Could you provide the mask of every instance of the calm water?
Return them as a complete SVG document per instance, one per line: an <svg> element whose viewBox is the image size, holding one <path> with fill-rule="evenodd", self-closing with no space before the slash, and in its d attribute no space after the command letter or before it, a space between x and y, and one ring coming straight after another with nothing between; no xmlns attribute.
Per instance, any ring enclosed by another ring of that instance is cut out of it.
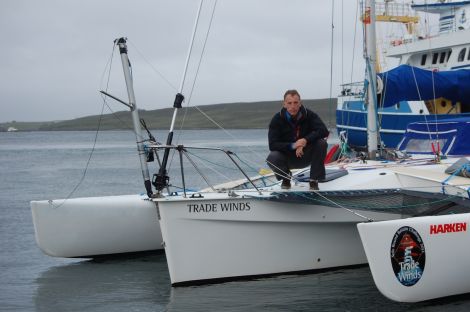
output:
<svg viewBox="0 0 470 312"><path fill-rule="evenodd" d="M96 261L52 258L43 254L36 245L29 204L31 200L63 198L68 196L81 180L88 160L95 136L95 132L32 132L28 133L0 133L0 307L0 311L261 311L356 311L361 310L384 311L467 311L470 307L470 295L460 296L418 304L397 304L383 297L375 288L368 267L297 276L293 275L196 287L171 288L164 254ZM100 133L84 179L71 197L141 193L143 189L138 159L136 154L133 133L124 131L109 131ZM221 146L236 151L246 164L245 168L250 174L262 167L267 148L266 130L242 130L230 131L236 140L217 130L185 132L183 138L185 145L200 146ZM221 173L230 176L235 172L226 159L211 152L191 156L214 183L222 181ZM187 180L196 187L204 186L203 180L196 178L192 169L185 163L188 173ZM171 173L177 177L171 181L179 185L179 168ZM165 141L164 134L156 133L159 141ZM201 159L209 160L204 167ZM155 171L155 165L151 165L151 172ZM171 164L177 164L176 157Z"/></svg>

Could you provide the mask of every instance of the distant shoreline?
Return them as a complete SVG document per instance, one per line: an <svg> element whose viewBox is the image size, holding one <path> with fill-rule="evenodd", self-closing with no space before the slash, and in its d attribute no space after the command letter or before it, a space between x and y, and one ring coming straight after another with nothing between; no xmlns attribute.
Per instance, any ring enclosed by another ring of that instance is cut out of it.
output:
<svg viewBox="0 0 470 312"><path fill-rule="evenodd" d="M199 106L197 107L209 116L225 129L266 129L272 117L281 107L281 101L264 101L262 102L250 102L219 104ZM100 115L89 116L62 121L28 122L15 121L0 123L0 132L6 132L8 128L13 127L22 132L27 131L95 131L100 123L100 130L133 130L131 115L128 111L121 111L111 114L102 114L100 122ZM139 110L140 117L144 119L150 130L164 130L169 128L173 112L173 108L152 110ZM318 99L316 100L303 100L304 106L316 112L326 124L335 127L336 99ZM187 130L201 130L218 129L218 126L214 124L193 107L188 107L185 113L185 123L182 129ZM180 113L176 121L176 128L179 130L184 113Z"/></svg>

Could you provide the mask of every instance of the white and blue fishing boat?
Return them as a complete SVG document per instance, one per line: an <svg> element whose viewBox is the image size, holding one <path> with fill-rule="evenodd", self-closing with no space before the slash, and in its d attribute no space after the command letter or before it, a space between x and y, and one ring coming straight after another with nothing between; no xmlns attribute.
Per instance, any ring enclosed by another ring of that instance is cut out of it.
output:
<svg viewBox="0 0 470 312"><path fill-rule="evenodd" d="M394 148L401 140L409 122L425 122L470 116L470 100L469 96L457 98L448 94L441 94L428 83L415 82L416 77L445 80L452 75L449 71L458 71L457 77L467 77L463 80L453 80L456 90L468 90L470 85L468 77L470 66L470 20L468 16L470 9L470 1L437 1L433 3L395 3L391 0L376 4L377 22L392 22L404 25L403 35L387 38L383 53L385 57L398 59L398 66L388 70L379 66L377 61L376 71L381 73L377 88L379 94L377 126L379 130L379 143ZM336 112L337 131L344 133L350 146L361 147L367 146L367 109L364 102L367 86L362 82L343 84ZM428 14L438 16L438 29L433 32ZM419 32L418 26L420 18L426 22L420 24L427 29ZM363 16L368 16L366 11Z"/></svg>

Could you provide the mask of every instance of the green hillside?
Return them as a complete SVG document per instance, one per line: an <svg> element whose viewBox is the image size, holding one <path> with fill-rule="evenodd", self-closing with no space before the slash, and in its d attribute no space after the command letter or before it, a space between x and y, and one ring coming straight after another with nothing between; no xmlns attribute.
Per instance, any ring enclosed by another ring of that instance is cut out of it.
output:
<svg viewBox="0 0 470 312"><path fill-rule="evenodd" d="M270 120L275 112L279 111L282 105L281 101L264 101L260 102L231 103L199 106L198 108L224 128L231 129L247 129L266 128ZM0 123L0 129L4 131L11 126L16 128L21 131L47 131L70 130L96 130L100 118L99 114L70 120L54 122L20 122ZM217 126L202 114L197 108L192 107L186 108L184 107L179 111L175 127L179 128L184 117L185 120L183 129L206 129L217 128ZM319 99L317 100L303 100L304 105L319 114L327 126L335 126L335 119L336 99L332 99L330 104L330 99ZM140 110L140 117L145 119L147 124L150 129L169 129L173 112L173 108L167 108L148 111L144 110ZM121 111L113 114L106 114L101 117L101 124L100 129L105 130L133 129L130 111Z"/></svg>

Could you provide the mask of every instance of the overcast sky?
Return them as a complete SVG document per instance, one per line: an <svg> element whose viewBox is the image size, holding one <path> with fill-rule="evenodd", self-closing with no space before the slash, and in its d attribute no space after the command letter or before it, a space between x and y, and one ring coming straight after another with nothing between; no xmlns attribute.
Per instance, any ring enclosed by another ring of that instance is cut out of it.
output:
<svg viewBox="0 0 470 312"><path fill-rule="evenodd" d="M133 69L134 85L138 107L147 110L170 107L179 88L199 0L148 0L144 1L102 0L3 0L0 12L0 31L2 43L0 65L1 122L12 121L44 121L69 119L101 113L102 99L98 91L106 88L108 73L106 66L112 54L114 39L124 36L128 38L129 55ZM296 0L218 0L211 29L190 105L200 105L244 101L280 100L286 89L297 88L304 98L326 98L330 92L330 48L332 1ZM350 81L356 11L356 0L335 0L335 34L333 72L333 97L337 96L340 83ZM183 93L188 99L214 0L205 0L201 16L198 33ZM112 61L109 92L123 99L127 99L119 55L116 49ZM361 29L358 25L355 77L353 81L362 79ZM126 109L120 104L109 101L111 108L115 111Z"/></svg>

